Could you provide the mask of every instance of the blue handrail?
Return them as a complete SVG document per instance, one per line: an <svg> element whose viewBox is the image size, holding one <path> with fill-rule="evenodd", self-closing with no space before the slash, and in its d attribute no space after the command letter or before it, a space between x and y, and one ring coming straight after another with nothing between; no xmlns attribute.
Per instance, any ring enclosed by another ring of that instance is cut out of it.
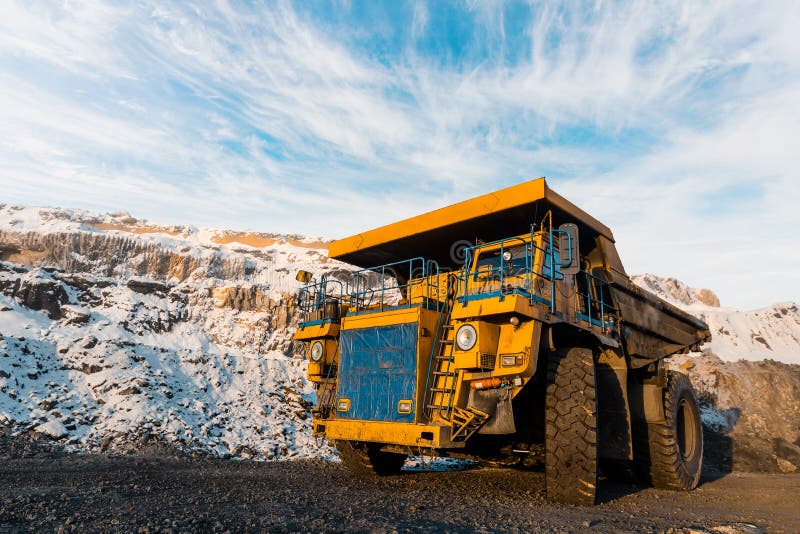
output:
<svg viewBox="0 0 800 534"><path fill-rule="evenodd" d="M615 327L615 321L612 319L617 316L617 310L609 302L609 297L608 293L609 283L605 280L586 271L580 271L584 279L586 290L586 294L581 294L580 291L576 291L576 318L581 321L586 322L588 325L600 327L603 333L607 333L611 329ZM592 291L593 287L596 292L595 298L592 297ZM610 321L606 318L613 317Z"/></svg>
<svg viewBox="0 0 800 534"><path fill-rule="evenodd" d="M454 282L461 286L456 289L456 299L463 304L473 300L495 298L502 300L510 293L523 295L532 303L537 302L548 306L552 314L556 312L556 282L563 277L560 268L572 264L572 235L563 230L549 228L544 235L548 242L539 247L535 242L535 234L532 230L529 238L515 236L469 247L465 251L465 263ZM381 311L402 306L412 307L412 288L420 284L425 284L423 291L417 293L427 305L434 301L441 310L443 293L440 282L440 269L437 262L420 257L407 259L352 272L348 281L329 280L324 275L319 281L301 288L299 306L306 320L332 300L349 306L349 314L364 311ZM616 317L616 309L609 303L608 282L581 269L578 276L582 276L586 291L582 294L579 283L575 293L575 319L600 328L605 332L615 324L615 320L608 321L607 317ZM484 265L485 269L479 270L474 258L479 257L479 251L499 245L497 265ZM480 274L494 282L489 290L480 290L470 294L470 282ZM540 294L533 285L537 278L549 283L549 295ZM504 257L507 249L521 247L524 254L508 260ZM567 251L556 245L556 238L567 235ZM537 254L544 254L540 269L535 268ZM392 295L400 295L397 303L390 302ZM374 282L369 279L373 275L378 278Z"/></svg>
<svg viewBox="0 0 800 534"><path fill-rule="evenodd" d="M387 293L395 291L401 295L405 294L405 305L411 306L410 292L411 288L419 284L425 284L423 295L426 299L431 300L435 289L438 295L439 283L439 267L437 262L420 257L415 257L409 259L390 263L356 271L351 273L350 282L347 286L347 294L351 310L357 311L372 307L374 298L379 295L377 306L382 311L387 305ZM376 274L380 277L378 287L370 287L369 280L370 274ZM400 283L401 278L406 280L405 284ZM428 277L435 277L433 283Z"/></svg>
<svg viewBox="0 0 800 534"><path fill-rule="evenodd" d="M437 262L419 257L390 263L352 272L347 281L329 280L324 274L319 281L306 285L300 289L300 309L304 314L304 319L323 308L326 302L332 299L341 304L347 304L350 311L356 312L377 306L379 310L394 306L388 302L393 295L400 295L400 301L406 300L402 305L411 306L410 294L412 287L425 283L422 294L428 303L437 300L440 294L439 281L440 268ZM407 282L400 284L401 278ZM378 280L371 280L374 275Z"/></svg>
<svg viewBox="0 0 800 534"><path fill-rule="evenodd" d="M302 287L299 292L299 297L298 306L301 312L306 315L320 310L328 299L340 300L344 292L344 284L338 280L329 280L324 274L320 280Z"/></svg>

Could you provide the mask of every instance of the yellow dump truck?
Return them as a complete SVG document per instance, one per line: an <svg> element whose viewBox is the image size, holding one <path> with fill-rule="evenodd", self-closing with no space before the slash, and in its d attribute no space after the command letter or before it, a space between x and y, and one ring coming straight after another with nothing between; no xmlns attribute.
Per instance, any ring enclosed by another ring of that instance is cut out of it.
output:
<svg viewBox="0 0 800 534"><path fill-rule="evenodd" d="M687 376L664 369L663 359L690 350L711 338L707 326L699 320L633 284L625 272L610 229L556 193L540 178L333 242L328 256L355 266L353 270L312 280L309 273L300 272L303 319L295 336L308 360L308 376L317 385L318 399L313 414L313 435L333 440L345 467L360 474L389 475L398 473L409 454L469 458L496 465L545 467L547 498L563 503L594 504L599 472L610 478L631 471L658 487L686 490L696 487L702 466L703 445L698 403Z"/></svg>

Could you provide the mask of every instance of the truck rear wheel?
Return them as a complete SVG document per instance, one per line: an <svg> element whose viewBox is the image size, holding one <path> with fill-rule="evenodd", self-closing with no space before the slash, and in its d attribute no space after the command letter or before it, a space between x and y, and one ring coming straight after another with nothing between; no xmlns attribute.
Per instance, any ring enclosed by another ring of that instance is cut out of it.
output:
<svg viewBox="0 0 800 534"><path fill-rule="evenodd" d="M336 440L335 446L344 467L355 474L362 476L381 476L394 475L399 473L405 462L407 455L397 453L380 451L379 444L341 440Z"/></svg>
<svg viewBox="0 0 800 534"><path fill-rule="evenodd" d="M678 372L668 371L667 384L663 392L664 422L646 424L646 435L641 433L640 456L637 462L637 466L643 479L659 489L692 490L698 485L702 469L703 449L702 427L698 402L691 383L686 375Z"/></svg>
<svg viewBox="0 0 800 534"><path fill-rule="evenodd" d="M545 415L545 465L547 498L552 501L578 505L594 505L596 500L598 451L597 446L597 427L595 370L592 350L578 347L556 350L551 354L548 364Z"/></svg>

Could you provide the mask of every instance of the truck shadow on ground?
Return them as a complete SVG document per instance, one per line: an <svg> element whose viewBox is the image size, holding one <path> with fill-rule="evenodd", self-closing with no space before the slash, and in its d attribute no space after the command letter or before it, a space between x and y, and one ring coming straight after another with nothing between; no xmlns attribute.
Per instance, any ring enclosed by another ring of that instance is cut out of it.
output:
<svg viewBox="0 0 800 534"><path fill-rule="evenodd" d="M701 480L701 484L708 481L717 480L733 472L733 441L731 437L722 433L704 427L703 438L704 436L704 462Z"/></svg>
<svg viewBox="0 0 800 534"><path fill-rule="evenodd" d="M736 423L740 412L736 410L726 410L729 424L725 429L714 428L708 425L703 425L704 456L703 467L699 486L722 478L733 472L734 460L733 440L728 434ZM611 502L642 491L650 487L641 481L631 464L609 464L601 461L597 498L598 504ZM469 460L445 462L435 459L427 459L405 467L400 476L435 477L454 472L474 472L480 470L512 470L544 473L544 466L526 468L518 467L504 467L492 465L483 465ZM715 408L709 399L701 399L701 404L706 407ZM544 491L544 477L541 482Z"/></svg>
<svg viewBox="0 0 800 534"><path fill-rule="evenodd" d="M708 482L718 480L733 472L733 441L729 436L704 426L703 430L704 450L704 462L698 487ZM598 487L598 503L610 502L634 493L651 487L641 482L632 468L624 469L609 476L609 471L606 467L606 472L600 479ZM614 467L619 470L619 465Z"/></svg>
<svg viewBox="0 0 800 534"><path fill-rule="evenodd" d="M437 478L459 473L471 473L491 479L495 476L499 479L504 479L510 472L539 473L535 478L525 478L541 487L531 488L539 491L543 495L545 491L544 468L530 468L487 466L482 466L477 463L467 462L457 466L453 465L443 467L435 465L435 461L425 466L415 465L405 466L398 476L404 479L416 479L431 482ZM637 479L632 470L622 475L618 472L612 478L601 473L598 482L597 504L610 503L646 490L650 487ZM730 473L730 461L726 464L712 462L703 469L700 485L720 479ZM716 435L712 439L730 443L730 438Z"/></svg>
<svg viewBox="0 0 800 534"><path fill-rule="evenodd" d="M704 462L700 485L720 479L733 472L733 440L723 433L704 427ZM597 501L599 504L612 502L630 495L646 490L649 486L641 482L632 466L616 464L612 465L601 464L601 473L599 477ZM466 461L446 463L434 459L406 466L399 476L420 477L434 477L456 472L467 472L499 470L510 470L545 473L543 466L530 468L489 466L483 466L476 462ZM541 482L544 491L544 477Z"/></svg>

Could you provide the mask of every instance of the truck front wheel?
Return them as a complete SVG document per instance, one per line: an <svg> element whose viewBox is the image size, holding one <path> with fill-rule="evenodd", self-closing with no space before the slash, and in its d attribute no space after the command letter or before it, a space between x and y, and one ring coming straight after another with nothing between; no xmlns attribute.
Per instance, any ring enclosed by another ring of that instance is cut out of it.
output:
<svg viewBox="0 0 800 534"><path fill-rule="evenodd" d="M579 505L595 505L597 484L597 430L595 368L592 350L578 347L560 349L550 354L548 365L545 414L545 466L547 499L558 502Z"/></svg>
<svg viewBox="0 0 800 534"><path fill-rule="evenodd" d="M380 476L395 475L399 473L405 462L407 455L397 453L381 451L379 444L341 440L336 440L335 446L344 467L355 474L361 476Z"/></svg>
<svg viewBox="0 0 800 534"><path fill-rule="evenodd" d="M678 490L692 490L698 485L702 469L703 449L703 437L699 406L691 383L687 376L681 373L670 371L667 376L667 384L663 392L664 421L646 424L646 435L642 432L639 447L640 457L636 463L642 477L656 488Z"/></svg>

